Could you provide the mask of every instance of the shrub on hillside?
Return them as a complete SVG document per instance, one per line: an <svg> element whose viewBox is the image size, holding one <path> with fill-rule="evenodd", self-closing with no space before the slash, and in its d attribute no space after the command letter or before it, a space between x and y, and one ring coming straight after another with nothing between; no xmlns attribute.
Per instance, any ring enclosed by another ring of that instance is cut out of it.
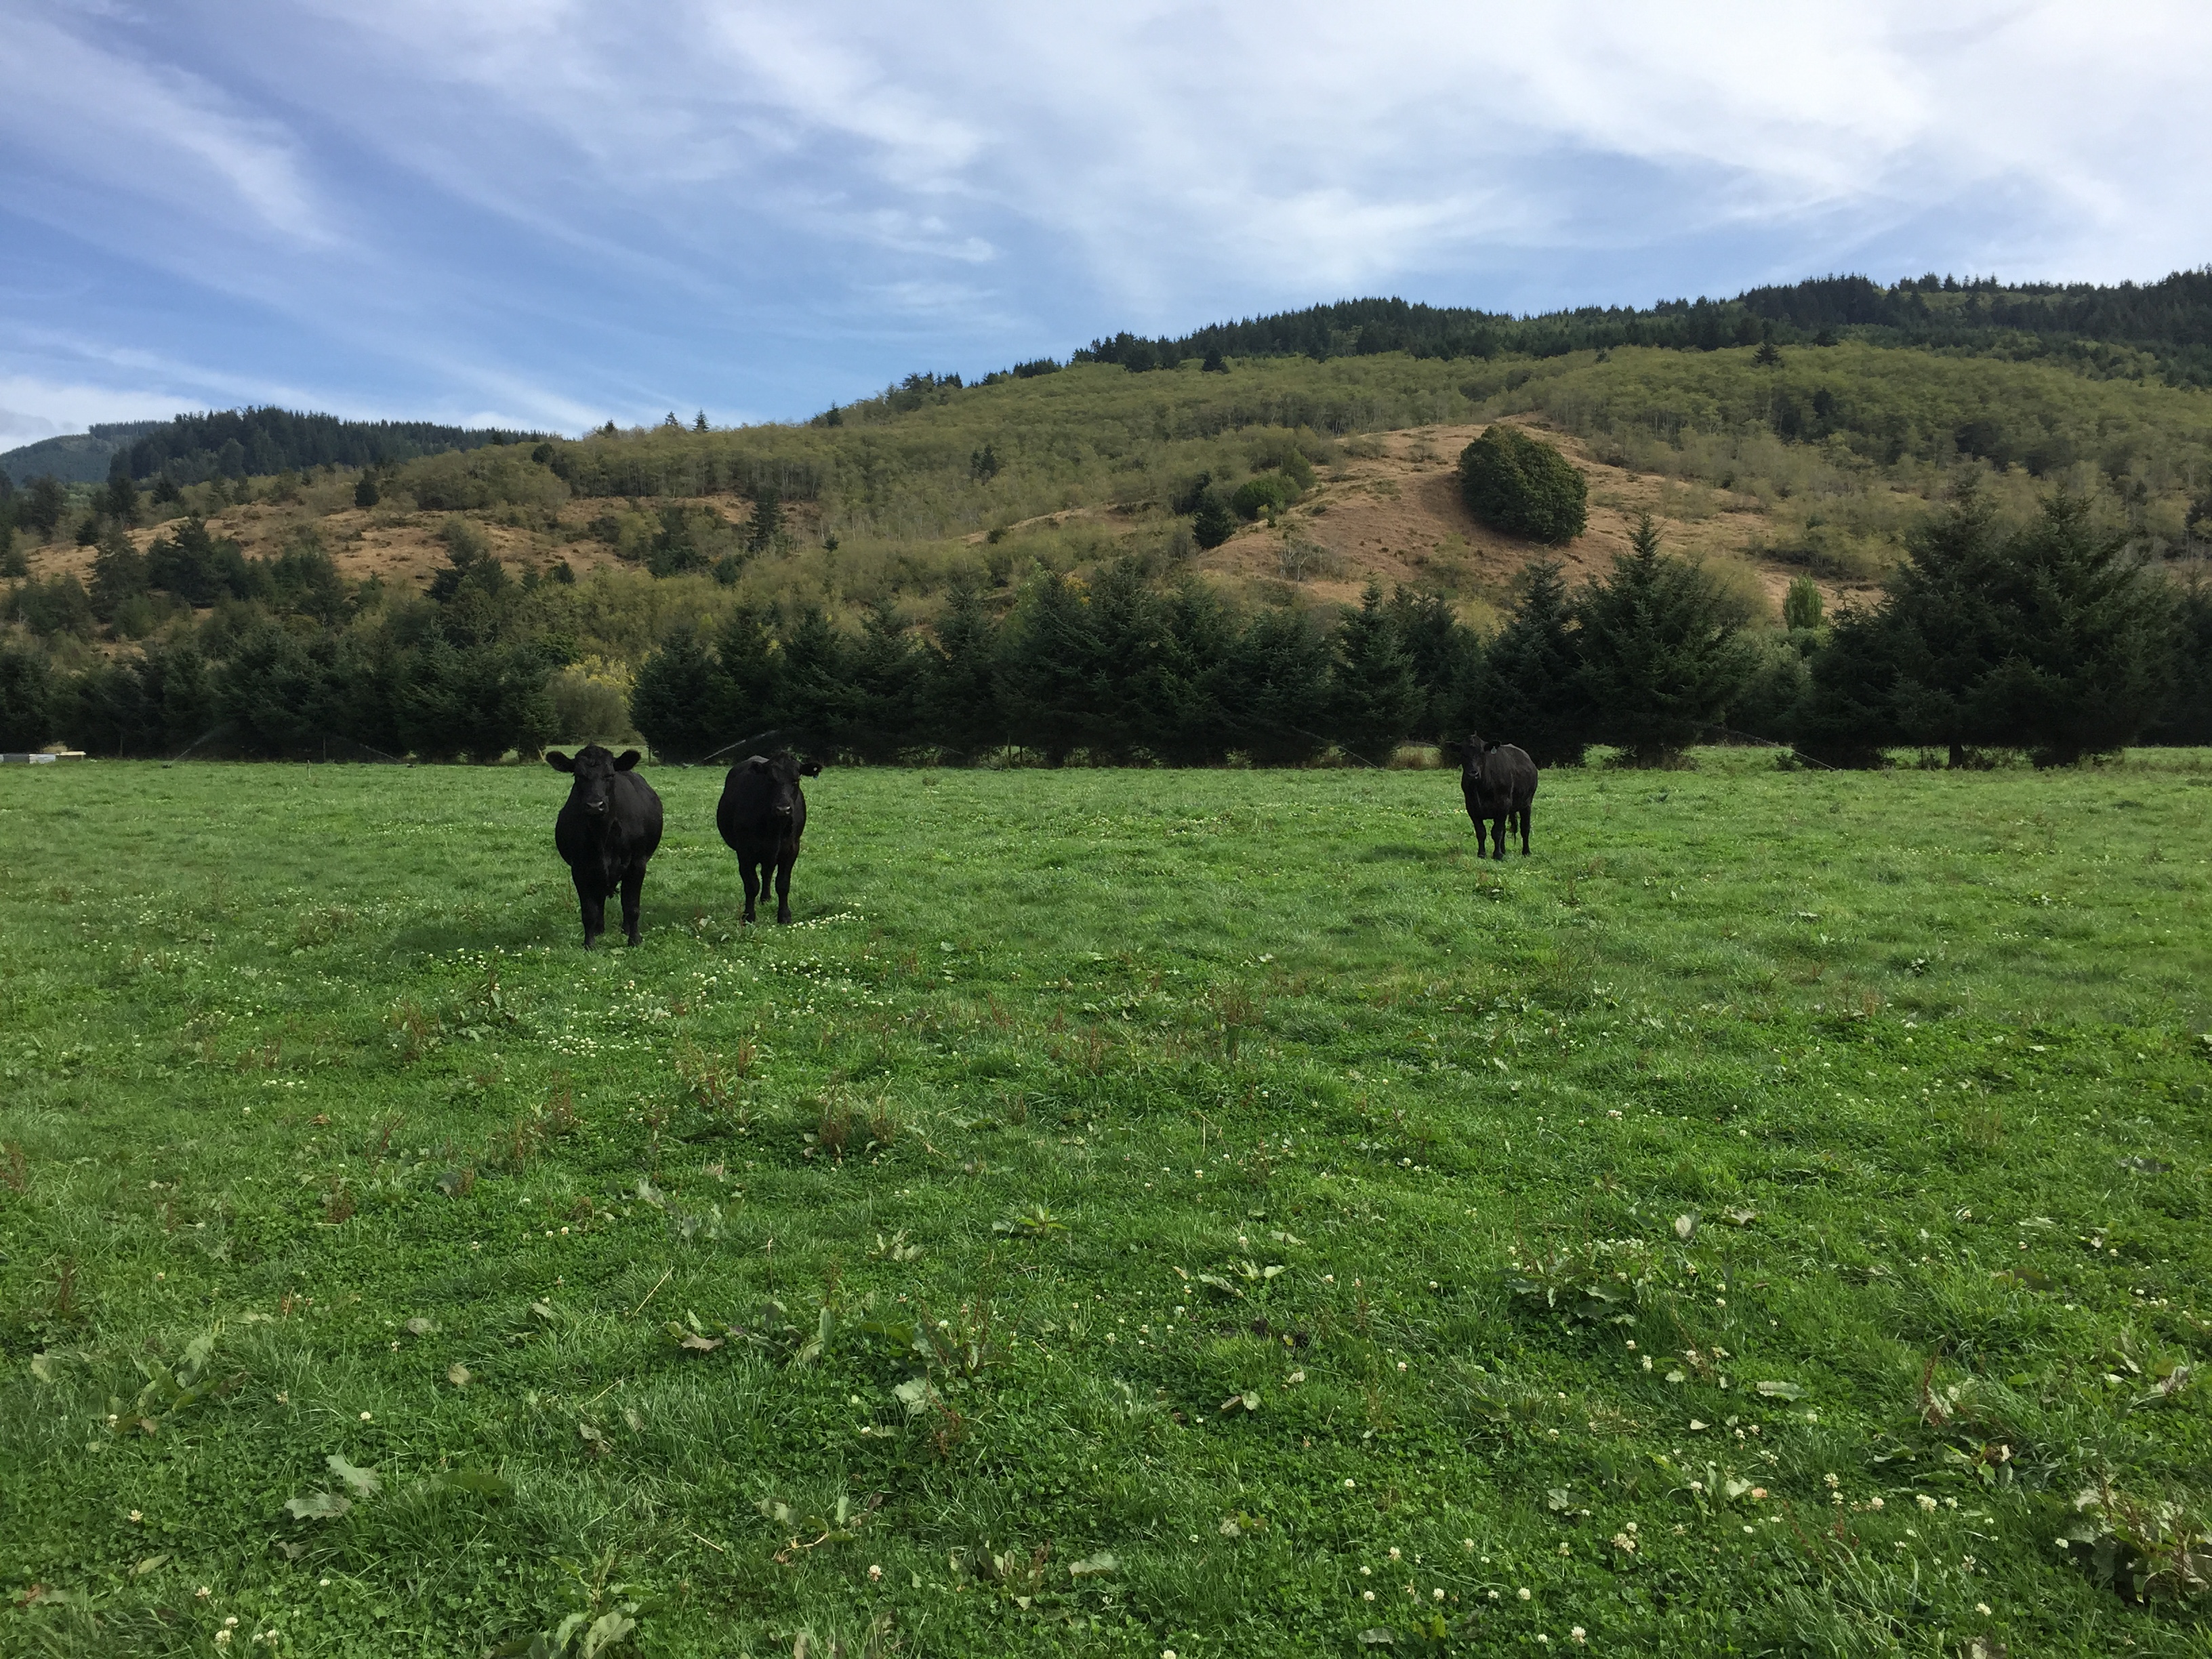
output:
<svg viewBox="0 0 2212 1659"><path fill-rule="evenodd" d="M1495 422L1463 450L1459 466L1462 495L1470 510L1480 521L1508 533L1552 544L1564 544L1581 534L1586 525L1586 485L1581 473L1558 449L1505 422Z"/></svg>
<svg viewBox="0 0 2212 1659"><path fill-rule="evenodd" d="M1260 471L1240 485L1231 498L1231 506L1239 518L1249 522L1271 511L1279 511L1296 501L1301 493L1297 483L1280 471Z"/></svg>
<svg viewBox="0 0 2212 1659"><path fill-rule="evenodd" d="M1218 489L1208 489L1202 495L1195 509L1191 527L1194 539L1200 549L1210 549L1221 545L1235 532L1237 521L1237 514Z"/></svg>
<svg viewBox="0 0 2212 1659"><path fill-rule="evenodd" d="M62 635L88 639L94 632L95 618L90 598L74 574L64 574L40 581L29 581L15 589L7 600L4 613L21 621L32 634L43 637Z"/></svg>

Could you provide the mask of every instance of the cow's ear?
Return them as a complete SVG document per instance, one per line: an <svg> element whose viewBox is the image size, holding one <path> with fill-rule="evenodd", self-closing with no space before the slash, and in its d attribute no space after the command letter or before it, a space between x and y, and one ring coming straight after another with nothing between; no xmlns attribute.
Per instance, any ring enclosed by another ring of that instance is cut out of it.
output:
<svg viewBox="0 0 2212 1659"><path fill-rule="evenodd" d="M749 758L746 763L748 769L755 772L765 772L770 769L770 763L765 757L755 756Z"/></svg>
<svg viewBox="0 0 2212 1659"><path fill-rule="evenodd" d="M628 771L635 767L642 757L639 750L634 749L625 750L613 760L613 769L617 771Z"/></svg>
<svg viewBox="0 0 2212 1659"><path fill-rule="evenodd" d="M799 769L801 775L810 777L818 777L822 774L823 767L821 763L811 760L801 764Z"/></svg>
<svg viewBox="0 0 2212 1659"><path fill-rule="evenodd" d="M548 751L544 757L548 764L554 769L562 772L573 774L575 762L569 757L558 751Z"/></svg>

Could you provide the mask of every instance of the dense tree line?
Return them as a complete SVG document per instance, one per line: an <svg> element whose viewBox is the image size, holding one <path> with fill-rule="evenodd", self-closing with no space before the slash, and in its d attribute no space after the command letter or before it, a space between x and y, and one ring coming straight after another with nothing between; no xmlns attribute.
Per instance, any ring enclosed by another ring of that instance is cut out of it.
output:
<svg viewBox="0 0 2212 1659"><path fill-rule="evenodd" d="M1434 593L1373 589L1342 615L1270 607L1240 615L1195 580L1162 585L1129 559L1080 575L1039 571L1007 610L961 582L927 632L880 605L848 629L813 605L738 605L711 632L682 623L640 665L628 712L660 758L688 761L770 738L873 763L1024 751L1044 763L1303 764L1332 752L1379 764L1406 740L1455 739L1473 729L1520 743L1546 765L1577 764L1591 744L1612 745L1631 763L1663 764L1692 744L1731 733L1788 743L1830 764L1869 763L1897 744L1938 748L1960 763L2002 750L2059 764L2140 740L2212 743L2212 591L2175 585L2129 557L2124 538L2096 532L2081 501L2057 495L2032 522L2010 528L1971 489L1916 532L1881 605L1828 621L1809 582L1791 592L1786 632L1755 631L1743 600L1696 564L1668 555L1648 520L1604 576L1572 592L1553 562L1527 566L1503 629L1481 640ZM337 743L397 756L489 760L563 736L548 681L571 654L547 588L513 579L465 520L449 525L447 563L422 598L404 600L348 586L312 544L255 561L188 520L138 556L119 537L100 550L88 589L70 577L17 587L9 605L33 631L67 635L151 603L213 605L206 621L114 659L60 673L38 648L0 648L0 744L30 747L64 736L100 754L166 754L206 739L212 752L312 756Z"/></svg>
<svg viewBox="0 0 2212 1659"><path fill-rule="evenodd" d="M511 750L533 751L553 737L559 721L548 680L570 653L556 631L532 624L529 584L514 580L465 521L448 526L448 562L423 599L407 600L343 580L328 555L310 541L270 559L251 559L196 520L185 520L138 555L119 537L100 548L89 588L67 575L17 587L9 608L33 634L89 635L94 621L114 623L147 605L163 616L191 604L212 607L204 621L167 629L135 652L65 673L52 668L48 653L21 645L0 647L0 748L36 747L62 738L102 756L167 756L198 744L208 753L270 757L369 753L430 759L495 760Z"/></svg>
<svg viewBox="0 0 2212 1659"><path fill-rule="evenodd" d="M1125 333L1095 340L1074 358L1146 370L1192 359L1305 356L1321 358L1404 351L1419 357L1559 356L1570 352L1639 345L1690 350L1756 344L1765 339L1827 341L1849 330L1878 343L2033 355L2023 342L2056 349L2077 341L2145 348L2174 384L2212 385L2212 269L2179 272L2149 284L2017 284L1930 275L1883 286L1861 276L1832 276L1749 290L1734 298L1664 301L1648 307L1582 307L1523 317L1382 298L1346 301L1203 328L1180 337L1146 338Z"/></svg>
<svg viewBox="0 0 2212 1659"><path fill-rule="evenodd" d="M426 422L351 421L325 414L302 413L270 407L181 415L135 439L122 453L130 478L143 481L165 477L174 483L198 483L219 476L234 479L332 465L349 468L388 466L430 454L515 443L537 435L496 429L461 428Z"/></svg>

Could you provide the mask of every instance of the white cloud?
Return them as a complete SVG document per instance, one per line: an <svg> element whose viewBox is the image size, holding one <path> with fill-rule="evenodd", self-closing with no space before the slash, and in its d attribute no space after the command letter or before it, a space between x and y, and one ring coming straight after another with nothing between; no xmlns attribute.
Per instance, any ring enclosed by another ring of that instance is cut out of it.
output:
<svg viewBox="0 0 2212 1659"><path fill-rule="evenodd" d="M0 374L0 451L48 437L81 431L97 422L168 417L184 405L172 394L160 390L133 390L82 382L55 382L17 374Z"/></svg>
<svg viewBox="0 0 2212 1659"><path fill-rule="evenodd" d="M1842 268L1998 270L2008 276L2152 277L2208 258L2212 150L2197 84L2212 55L2212 9L2164 0L2097 8L2045 0L1556 0L1509 5L1435 0L915 3L914 0L169 0L161 11L0 0L0 146L11 211L84 235L146 270L258 305L315 368L256 365L254 384L352 384L371 365L381 388L353 399L520 410L509 419L567 424L635 413L689 383L725 405L835 390L861 349L1028 354L1121 326L1157 330L1370 290L1450 302L1635 301ZM185 289L149 306L195 315Z"/></svg>
<svg viewBox="0 0 2212 1659"><path fill-rule="evenodd" d="M326 247L337 240L302 166L298 147L278 122L240 108L202 77L105 47L88 31L74 32L25 5L0 7L0 142L38 155L45 167L97 193L194 204L231 230L302 246Z"/></svg>

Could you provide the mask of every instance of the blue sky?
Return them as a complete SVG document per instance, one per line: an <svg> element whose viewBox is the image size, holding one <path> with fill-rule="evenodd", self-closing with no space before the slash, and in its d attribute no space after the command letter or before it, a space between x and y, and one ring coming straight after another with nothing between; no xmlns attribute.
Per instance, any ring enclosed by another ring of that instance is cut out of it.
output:
<svg viewBox="0 0 2212 1659"><path fill-rule="evenodd" d="M99 421L252 403L563 429L705 409L717 423L802 416L919 368L975 374L1127 328L1153 333L1364 293L1521 311L1711 293L1832 270L2121 280L2212 262L2212 131L2202 116L2212 6L1799 0L1795 3L950 3L520 0L0 0L0 448Z"/></svg>

